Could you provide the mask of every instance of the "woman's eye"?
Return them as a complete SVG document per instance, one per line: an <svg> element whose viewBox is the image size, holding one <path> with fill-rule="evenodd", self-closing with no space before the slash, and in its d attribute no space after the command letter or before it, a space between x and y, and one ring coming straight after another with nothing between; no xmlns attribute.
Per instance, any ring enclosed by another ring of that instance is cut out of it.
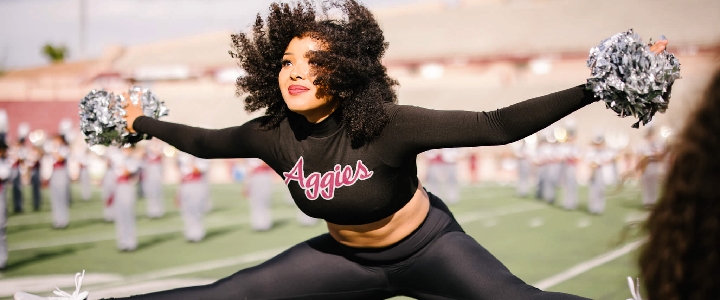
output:
<svg viewBox="0 0 720 300"><path fill-rule="evenodd" d="M283 60L282 62L281 60L281 65L284 67L292 65L292 63L288 60Z"/></svg>

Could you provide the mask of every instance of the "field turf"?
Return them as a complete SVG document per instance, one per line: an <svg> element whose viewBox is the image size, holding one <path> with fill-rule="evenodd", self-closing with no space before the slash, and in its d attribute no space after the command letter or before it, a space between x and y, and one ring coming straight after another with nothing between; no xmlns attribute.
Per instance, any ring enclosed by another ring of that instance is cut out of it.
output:
<svg viewBox="0 0 720 300"><path fill-rule="evenodd" d="M96 189L92 200L86 202L74 199L71 209L71 223L67 229L51 229L47 190L43 190L43 206L41 211L14 214L8 199L7 243L10 249L8 267L0 273L0 299L9 299L12 293L20 289L47 295L56 285L71 293L74 289L73 274L84 269L87 275L82 289L90 291L90 298L118 296L195 284L207 283L231 274L240 269L256 265L282 250L325 231L324 222L312 227L300 227L295 219L297 209L286 201L278 184L273 201L274 228L266 232L250 231L248 206L240 184L212 185L212 209L206 216L207 238L199 243L186 242L182 234L183 223L174 201L176 186L166 185L167 215L160 219L149 219L144 216L146 202L140 199L137 203L139 246L135 252L118 252L115 247L115 227L102 219L102 203ZM580 208L575 211L564 211L558 204L550 205L532 198L517 198L512 187L486 184L462 187L462 201L449 206L465 230L505 264L512 272L528 283L538 285L547 290L571 293L594 299L627 299L630 295L625 277L637 275L635 247L642 238L635 224L648 214L640 208L640 191L634 186L618 192L609 188L606 213L598 216L586 213L587 189L580 188ZM26 209L31 207L26 189ZM75 185L73 195L80 195Z"/></svg>

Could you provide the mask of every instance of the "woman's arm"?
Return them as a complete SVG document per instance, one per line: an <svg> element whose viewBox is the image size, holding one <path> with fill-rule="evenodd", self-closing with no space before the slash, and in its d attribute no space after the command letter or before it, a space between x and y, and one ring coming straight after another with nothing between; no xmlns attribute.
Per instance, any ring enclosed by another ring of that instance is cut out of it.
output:
<svg viewBox="0 0 720 300"><path fill-rule="evenodd" d="M173 146L179 150L201 158L241 158L258 157L264 152L264 148L271 142L264 137L268 135L266 131L260 129L261 118L252 120L240 126L214 130L161 121L149 117L139 116L132 122L132 127L135 131L147 134L158 138Z"/></svg>
<svg viewBox="0 0 720 300"><path fill-rule="evenodd" d="M566 90L527 100L498 110L486 112L454 111L439 111L412 106L394 105L394 111L390 111L391 120L387 127L383 138L390 140L401 154L417 154L434 148L471 147L508 144L523 138L552 124L580 108L595 101L593 94L581 85Z"/></svg>

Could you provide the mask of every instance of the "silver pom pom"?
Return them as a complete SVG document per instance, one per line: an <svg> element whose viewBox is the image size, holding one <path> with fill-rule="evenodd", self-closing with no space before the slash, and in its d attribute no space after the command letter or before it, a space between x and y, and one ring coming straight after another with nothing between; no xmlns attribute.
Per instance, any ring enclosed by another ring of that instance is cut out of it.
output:
<svg viewBox="0 0 720 300"><path fill-rule="evenodd" d="M118 95L102 90L93 90L81 100L79 105L80 111L80 127L86 138L86 141L90 147L96 145L125 147L150 137L144 134L130 133L127 129L127 123L124 118L126 114L124 108L129 100L135 104L141 103L144 115L150 117L157 119L168 114L168 109L164 106L164 102L158 100L156 96L149 90L138 87L134 87L129 90L130 99L126 99L122 95Z"/></svg>
<svg viewBox="0 0 720 300"><path fill-rule="evenodd" d="M646 125L657 112L664 113L668 107L671 87L675 80L680 78L680 62L674 55L664 51L658 55L649 50L649 45L643 43L639 36L631 30L617 34L601 42L599 46L591 49L587 64L591 71L591 76L588 80L586 86L594 92L596 98L603 100L608 108L613 110L621 117L634 116L640 120L631 127L638 128L640 123Z"/></svg>

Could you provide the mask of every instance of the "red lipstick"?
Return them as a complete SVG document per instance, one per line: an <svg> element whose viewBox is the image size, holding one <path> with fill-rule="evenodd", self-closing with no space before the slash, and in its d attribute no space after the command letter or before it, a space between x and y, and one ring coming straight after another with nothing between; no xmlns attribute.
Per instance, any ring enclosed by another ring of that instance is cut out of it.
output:
<svg viewBox="0 0 720 300"><path fill-rule="evenodd" d="M290 95L298 95L303 93L309 91L309 88L299 85L292 85L288 87L288 91Z"/></svg>

